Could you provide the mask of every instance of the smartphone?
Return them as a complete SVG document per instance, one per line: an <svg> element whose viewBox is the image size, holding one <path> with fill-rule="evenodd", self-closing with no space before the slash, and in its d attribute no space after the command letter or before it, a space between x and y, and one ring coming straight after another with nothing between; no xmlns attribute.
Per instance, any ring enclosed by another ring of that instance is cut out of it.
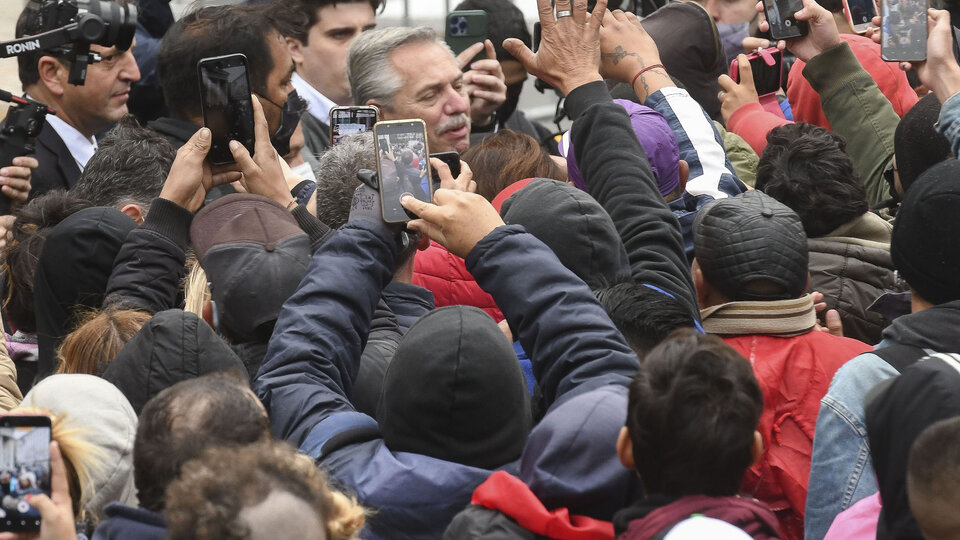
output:
<svg viewBox="0 0 960 540"><path fill-rule="evenodd" d="M779 91L781 87L782 63L782 52L774 46L749 54L748 57L753 75L753 79L758 96L762 96ZM739 61L735 58L730 64L730 77L739 84Z"/></svg>
<svg viewBox="0 0 960 540"><path fill-rule="evenodd" d="M452 50L454 55L458 55L465 50L476 43L484 41L487 37L487 13L483 10L461 10L450 12L447 16L445 34L445 40ZM468 70L470 65L475 61L486 57L482 52L464 65L464 69Z"/></svg>
<svg viewBox="0 0 960 540"><path fill-rule="evenodd" d="M330 135L331 145L336 145L344 138L350 135L370 131L379 119L379 109L374 106L350 106L346 107L333 107L330 112Z"/></svg>
<svg viewBox="0 0 960 540"><path fill-rule="evenodd" d="M886 61L921 61L926 59L927 31L927 0L883 0L882 5L881 52L881 58Z"/></svg>
<svg viewBox="0 0 960 540"><path fill-rule="evenodd" d="M51 439L51 417L41 415L33 416L5 415L0 417L0 488L2 495L0 502L0 531L35 532L40 531L41 519L39 511L28 504L26 496L41 493L51 496L51 475L49 450Z"/></svg>
<svg viewBox="0 0 960 540"><path fill-rule="evenodd" d="M401 207L400 200L403 195L409 194L424 202L431 202L433 189L428 160L429 154L425 123L419 119L377 122L374 126L374 138L379 180L379 188L384 221L391 223L405 222L417 218Z"/></svg>
<svg viewBox="0 0 960 540"><path fill-rule="evenodd" d="M801 0L764 0L764 4L765 12L772 38L776 40L796 38L807 34L808 28L806 21L798 21L795 17L795 13L803 7Z"/></svg>
<svg viewBox="0 0 960 540"><path fill-rule="evenodd" d="M447 152L443 152L431 154L428 156L431 158L437 158L446 164L449 168L454 179L461 175L461 166L459 153L455 151L449 151ZM431 174L433 181L433 188L434 192L438 189L440 189L440 177L436 170L431 166Z"/></svg>
<svg viewBox="0 0 960 540"><path fill-rule="evenodd" d="M197 66L200 85L200 100L204 124L212 133L212 145L207 157L211 163L217 165L235 163L228 146L230 140L236 140L245 146L252 156L255 143L253 110L246 58L242 53L231 55L204 58L199 61Z"/></svg>
<svg viewBox="0 0 960 540"><path fill-rule="evenodd" d="M843 0L844 12L849 23L856 33L862 34L866 32L867 28L872 27L872 19L878 14L874 0Z"/></svg>
<svg viewBox="0 0 960 540"><path fill-rule="evenodd" d="M540 21L534 23L533 28L533 36L532 51L537 52L539 48L541 42L542 36L542 29Z"/></svg>

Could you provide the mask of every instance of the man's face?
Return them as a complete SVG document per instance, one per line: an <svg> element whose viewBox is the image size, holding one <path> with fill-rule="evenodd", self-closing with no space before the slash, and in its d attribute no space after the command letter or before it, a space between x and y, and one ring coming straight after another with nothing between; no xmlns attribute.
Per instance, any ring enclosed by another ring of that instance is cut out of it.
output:
<svg viewBox="0 0 960 540"><path fill-rule="evenodd" d="M317 13L318 22L309 29L306 45L296 40L290 40L290 52L301 76L322 94L339 105L351 105L350 87L346 74L347 58L350 45L359 34L376 26L374 10L366 0L361 2L343 2L320 8Z"/></svg>
<svg viewBox="0 0 960 540"><path fill-rule="evenodd" d="M463 74L452 55L438 42L405 45L395 50L390 56L391 63L403 82L403 86L395 96L393 109L381 106L385 120L416 118L422 119L426 123L429 148L432 153L454 150L461 153L469 148L470 123L469 116L469 100L463 80Z"/></svg>
<svg viewBox="0 0 960 540"><path fill-rule="evenodd" d="M91 136L105 129L122 118L128 111L127 104L132 84L140 79L140 73L133 55L133 45L126 51L120 51L115 47L107 48L97 45L90 45L91 51L99 53L102 61L88 65L85 85L77 86L67 83L69 68L64 68L60 76L63 90L60 106L63 118L85 135Z"/></svg>
<svg viewBox="0 0 960 540"><path fill-rule="evenodd" d="M268 75L265 87L266 95L261 95L261 102L270 132L274 133L280 126L282 114L281 108L286 101L289 93L294 89L291 80L293 69L293 64L284 39L277 33L272 33L267 38L273 62L273 68Z"/></svg>

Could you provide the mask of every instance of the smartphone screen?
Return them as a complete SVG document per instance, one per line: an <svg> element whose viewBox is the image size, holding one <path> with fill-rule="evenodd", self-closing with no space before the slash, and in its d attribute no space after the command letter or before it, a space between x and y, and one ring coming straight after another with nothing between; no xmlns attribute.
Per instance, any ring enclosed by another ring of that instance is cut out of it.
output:
<svg viewBox="0 0 960 540"><path fill-rule="evenodd" d="M883 16L882 20L881 53L882 59L888 61L918 61L926 59L927 25L927 0L884 0L882 4Z"/></svg>
<svg viewBox="0 0 960 540"><path fill-rule="evenodd" d="M803 8L801 0L764 0L764 4L766 15L770 28L770 32L773 39L788 39L802 36L807 33L806 22L797 21L794 16L797 11Z"/></svg>
<svg viewBox="0 0 960 540"><path fill-rule="evenodd" d="M353 106L351 107L336 107L330 110L331 144L334 145L338 144L346 137L358 133L370 131L379 118L379 112L376 107L368 106Z"/></svg>
<svg viewBox="0 0 960 540"><path fill-rule="evenodd" d="M872 19L876 14L876 6L873 0L845 0L849 22L856 32L863 33L872 23Z"/></svg>
<svg viewBox="0 0 960 540"><path fill-rule="evenodd" d="M212 164L227 164L235 162L228 146L229 140L236 140L245 146L249 152L253 155L255 137L250 87L248 78L246 57L241 54L201 59L198 63L198 73L200 84L200 94L204 125L212 131L212 145L208 157Z"/></svg>
<svg viewBox="0 0 960 540"><path fill-rule="evenodd" d="M391 223L404 222L417 217L407 213L400 203L401 196L408 194L428 203L432 200L432 187L428 157L429 153L427 143L425 122L418 120L403 120L377 123L374 127L375 151L376 149L382 210L384 220Z"/></svg>
<svg viewBox="0 0 960 540"><path fill-rule="evenodd" d="M39 531L41 522L40 512L27 503L27 495L44 493L49 496L51 492L49 447L51 438L50 418L45 416L2 416L0 420L0 488L2 495L0 502L0 531Z"/></svg>

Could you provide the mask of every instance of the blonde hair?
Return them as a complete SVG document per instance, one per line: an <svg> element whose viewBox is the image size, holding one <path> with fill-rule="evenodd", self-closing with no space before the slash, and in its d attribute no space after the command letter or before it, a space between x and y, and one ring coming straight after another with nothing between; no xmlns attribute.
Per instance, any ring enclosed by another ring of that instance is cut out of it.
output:
<svg viewBox="0 0 960 540"><path fill-rule="evenodd" d="M150 314L141 311L128 309L108 309L102 312L92 311L83 315L79 326L65 338L58 351L59 365L56 373L79 373L99 376L127 343L143 326L151 318Z"/></svg>
<svg viewBox="0 0 960 540"><path fill-rule="evenodd" d="M56 415L47 410L31 407L23 407L11 410L9 414L36 415L51 417L51 439L57 442L66 465L68 482L75 518L79 521L96 521L96 516L87 516L84 509L94 494L91 489L94 484L94 478L102 474L106 453L95 444L91 443L85 435L90 429L71 425L67 414Z"/></svg>
<svg viewBox="0 0 960 540"><path fill-rule="evenodd" d="M203 319L203 308L206 301L211 299L211 293L208 285L208 281L205 273L194 253L192 251L188 256L186 264L189 269L187 276L183 279L182 286L185 296L184 311L190 312Z"/></svg>

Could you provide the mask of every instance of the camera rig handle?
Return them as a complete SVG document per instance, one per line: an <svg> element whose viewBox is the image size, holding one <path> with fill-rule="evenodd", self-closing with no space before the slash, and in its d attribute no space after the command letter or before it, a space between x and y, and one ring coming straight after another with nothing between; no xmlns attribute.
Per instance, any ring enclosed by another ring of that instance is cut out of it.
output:
<svg viewBox="0 0 960 540"><path fill-rule="evenodd" d="M46 114L57 114L53 109L42 103L26 98L13 95L9 92L0 90L0 100L12 103L16 106L11 108L0 130L0 167L11 165L15 157L33 153L35 149L35 141L44 124ZM10 213L10 199L0 191L0 215L6 215Z"/></svg>

